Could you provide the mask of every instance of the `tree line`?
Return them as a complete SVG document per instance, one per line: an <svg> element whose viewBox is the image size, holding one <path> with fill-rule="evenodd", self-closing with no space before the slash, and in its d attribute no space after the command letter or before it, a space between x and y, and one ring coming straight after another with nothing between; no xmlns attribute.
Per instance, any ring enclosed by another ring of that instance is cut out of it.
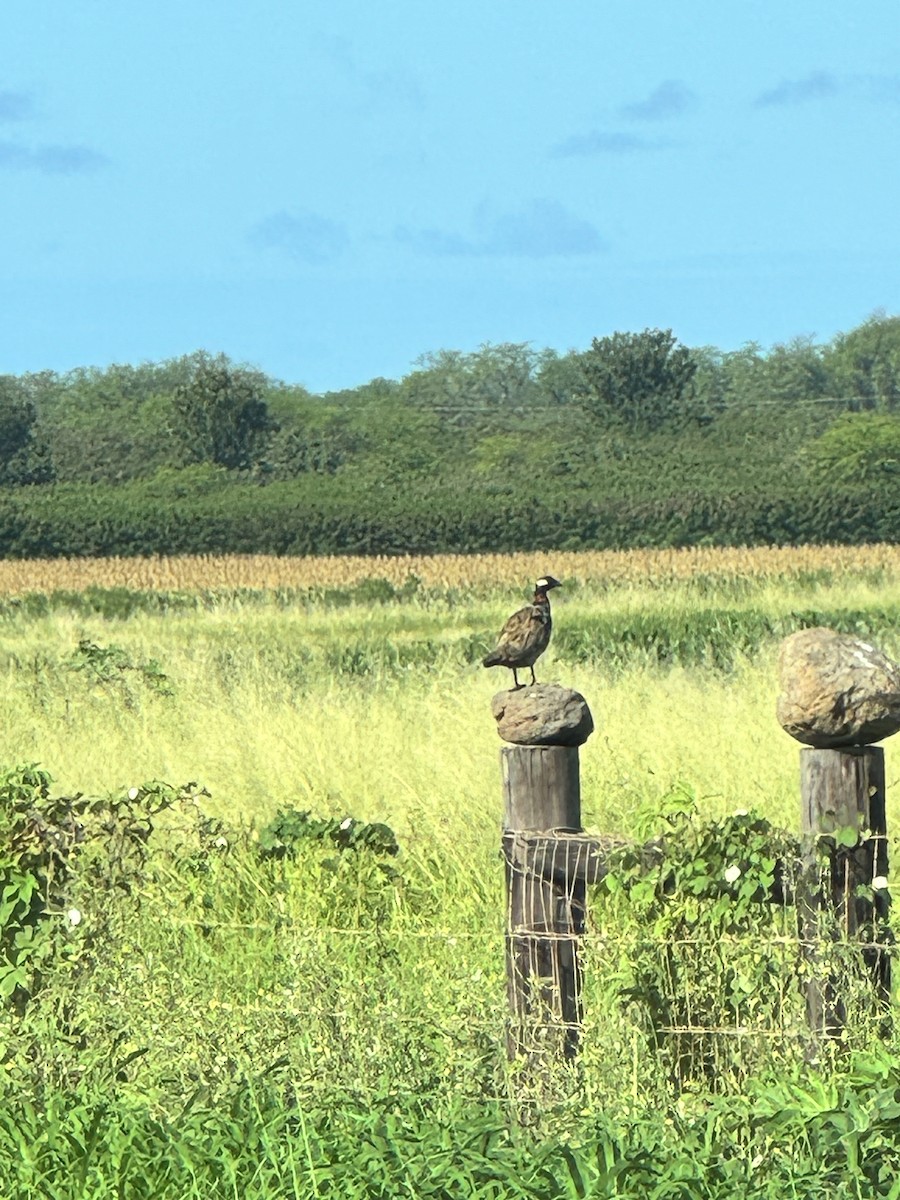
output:
<svg viewBox="0 0 900 1200"><path fill-rule="evenodd" d="M560 353L523 344L485 345L473 352L443 350L423 356L402 380L375 379L356 388L316 395L220 355L200 352L164 362L0 376L0 552L5 555L253 549L295 552L516 549L544 545L662 545L696 541L853 541L900 537L893 500L900 471L900 318L880 313L824 345L804 336L766 350L752 342L733 352L681 344L670 330L651 329L600 336L585 350Z"/></svg>

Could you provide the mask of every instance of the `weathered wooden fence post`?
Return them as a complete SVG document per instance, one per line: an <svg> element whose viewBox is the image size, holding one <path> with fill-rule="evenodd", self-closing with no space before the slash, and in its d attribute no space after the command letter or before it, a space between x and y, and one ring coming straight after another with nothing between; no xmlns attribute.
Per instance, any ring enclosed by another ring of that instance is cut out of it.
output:
<svg viewBox="0 0 900 1200"><path fill-rule="evenodd" d="M861 960L877 1005L886 1008L890 990L890 964L885 927L889 906L884 751L873 744L900 730L900 667L867 642L824 628L810 628L793 634L782 642L779 661L781 691L776 712L782 727L801 743L802 861L797 891L798 916L806 973L805 985L808 1022L814 1035L841 1036L847 1022L849 993Z"/></svg>
<svg viewBox="0 0 900 1200"><path fill-rule="evenodd" d="M510 1013L507 1040L509 1054L552 1052L572 1056L576 1051L581 1015L578 942L584 930L585 883L558 877L540 868L548 864L536 861L536 852L549 850L551 859L559 834L580 832L579 752L578 747L517 745L501 749L504 798L503 850L506 870L507 915L506 938L507 989Z"/></svg>
<svg viewBox="0 0 900 1200"><path fill-rule="evenodd" d="M594 729L587 703L578 693L553 685L535 685L495 695L493 709L500 735L511 743L501 749L504 807L503 838L507 900L506 953L509 1018L507 1044L509 1055L572 1057L576 1053L581 1019L581 982L579 942L584 930L586 872L579 860L589 851L574 837L567 843L566 836L581 832L579 747Z"/></svg>
<svg viewBox="0 0 900 1200"><path fill-rule="evenodd" d="M801 782L803 853L803 882L798 894L800 927L808 973L805 983L808 1021L813 1034L840 1036L847 1021L847 990L850 985L851 961L827 963L837 942L857 946L874 988L876 1001L885 1006L890 995L890 957L878 934L888 914L889 900L886 884L888 868L884 752L880 747L862 746L843 748L806 748L801 751Z"/></svg>

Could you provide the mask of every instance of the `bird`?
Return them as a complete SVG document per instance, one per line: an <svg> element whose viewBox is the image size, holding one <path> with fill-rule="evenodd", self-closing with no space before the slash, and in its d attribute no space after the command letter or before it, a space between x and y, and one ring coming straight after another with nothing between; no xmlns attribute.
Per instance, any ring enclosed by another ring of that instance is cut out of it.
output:
<svg viewBox="0 0 900 1200"><path fill-rule="evenodd" d="M532 603L522 608L509 617L500 632L495 649L483 659L483 667L503 666L513 670L515 689L522 687L518 680L517 670L528 666L531 670L531 683L535 684L534 664L549 644L552 628L550 604L548 593L552 589L563 585L549 574L536 580Z"/></svg>

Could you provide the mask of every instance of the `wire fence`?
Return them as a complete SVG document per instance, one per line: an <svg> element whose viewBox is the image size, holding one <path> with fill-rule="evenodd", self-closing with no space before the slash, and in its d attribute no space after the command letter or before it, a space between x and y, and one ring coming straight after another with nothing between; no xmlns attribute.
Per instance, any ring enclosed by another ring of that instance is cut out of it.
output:
<svg viewBox="0 0 900 1200"><path fill-rule="evenodd" d="M508 876L507 943L515 1053L543 1053L554 1035L568 1053L599 1035L640 1033L680 1085L702 1078L705 1083L720 1083L726 1075L737 1079L760 1063L749 1049L750 1043L779 1044L782 1054L793 1055L799 1045L808 1057L817 1031L859 1044L886 1030L893 942L888 925L887 836L877 832L819 862L812 855L772 858L761 878L734 865L717 878L704 873L705 864L693 862L684 876L664 866L661 842L631 849L632 896L624 896L621 885L590 897L586 887L607 880L612 839L589 838L580 833L531 833L519 830L505 836ZM742 1060L720 1049L722 1039L741 1044Z"/></svg>
<svg viewBox="0 0 900 1200"><path fill-rule="evenodd" d="M562 879L573 861L572 846L584 863L584 837L572 836L552 854L547 843L531 878L535 906L527 922L507 910L484 911L479 928L304 923L286 918L273 903L269 915L240 921L167 912L159 917L160 931L185 965L183 980L156 999L149 988L145 1019L191 1026L211 1064L240 1052L264 1063L288 1055L294 1077L310 1087L331 1086L383 1094L385 1077L444 1086L498 1100L509 1099L503 1083L510 1038L525 1065L561 1058L560 1043L577 1042L580 1071L594 1077L594 1091L638 1097L666 1088L738 1089L749 1074L808 1059L812 1046L806 992L811 979L838 986L847 1011L842 1046L862 1045L884 1033L885 1011L874 993L868 952L881 962L896 952L882 935L850 941L831 928L814 938L801 928L798 905L761 901L745 909L731 928L725 897L666 895L650 914L623 893L609 893L601 870L591 883L570 875L559 906L547 905L547 865ZM529 955L530 1001L519 1009L510 1006L505 967L512 946ZM577 984L577 1009L568 1013L556 1005L568 972ZM137 956L132 984L157 969ZM793 894L801 865L796 863L785 886ZM228 963L226 970L205 970L204 963Z"/></svg>
<svg viewBox="0 0 900 1200"><path fill-rule="evenodd" d="M261 856L256 844L226 839L186 801L187 816L173 815L168 841L150 866L142 853L140 902L117 905L110 885L84 893L84 913L59 912L60 926L72 925L72 994L58 1006L60 1027L13 1054L37 1073L84 1071L85 1028L125 1075L132 1057L143 1052L160 1080L215 1082L241 1072L288 1072L291 1087L309 1092L339 1089L381 1097L393 1087L504 1099L512 1079L539 1103L547 1077L577 1078L607 1105L662 1095L663 1089L738 1089L754 1073L891 1036L888 988L895 948L890 932L886 832L870 791L880 750L846 752L873 769L859 777L873 829L837 831L826 854L799 842L768 844L768 824L746 813L728 827L728 855L721 859L722 824L698 824L702 842L676 846L659 838L639 844L580 832L507 830L493 868L447 897L408 876L390 855L361 850L341 855L332 844L303 840L290 854ZM578 754L574 747L516 749L529 761ZM86 1026L76 1011L86 1001L96 1019ZM838 1035L823 1049L822 1031Z"/></svg>

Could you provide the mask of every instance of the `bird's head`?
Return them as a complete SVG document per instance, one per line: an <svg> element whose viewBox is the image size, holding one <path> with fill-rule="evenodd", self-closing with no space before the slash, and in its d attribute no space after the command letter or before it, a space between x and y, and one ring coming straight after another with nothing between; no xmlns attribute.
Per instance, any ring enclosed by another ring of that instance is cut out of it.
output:
<svg viewBox="0 0 900 1200"><path fill-rule="evenodd" d="M541 592L545 593L554 588L562 586L562 584L551 575L547 575L537 579L535 587L536 592Z"/></svg>

